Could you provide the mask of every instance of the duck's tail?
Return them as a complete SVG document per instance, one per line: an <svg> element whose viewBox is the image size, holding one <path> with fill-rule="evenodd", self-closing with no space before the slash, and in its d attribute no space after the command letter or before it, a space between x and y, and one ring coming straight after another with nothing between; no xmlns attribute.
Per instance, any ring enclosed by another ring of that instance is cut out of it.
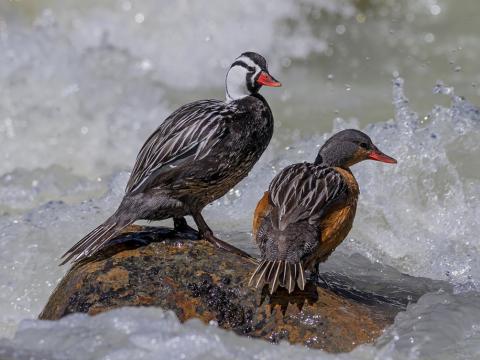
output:
<svg viewBox="0 0 480 360"><path fill-rule="evenodd" d="M70 261L77 262L93 254L104 247L109 241L119 235L124 228L134 222L125 219L121 220L115 215L113 215L102 224L89 233L78 242L64 254L62 256L63 260L60 265L63 265Z"/></svg>
<svg viewBox="0 0 480 360"><path fill-rule="evenodd" d="M293 263L283 260L275 260L271 261L267 260L263 260L255 270L249 281L249 286L253 285L257 288L262 287L268 283L270 294L273 294L279 286L286 288L289 293L293 292L296 283L301 290L304 290L305 284L305 273L303 265L301 262Z"/></svg>

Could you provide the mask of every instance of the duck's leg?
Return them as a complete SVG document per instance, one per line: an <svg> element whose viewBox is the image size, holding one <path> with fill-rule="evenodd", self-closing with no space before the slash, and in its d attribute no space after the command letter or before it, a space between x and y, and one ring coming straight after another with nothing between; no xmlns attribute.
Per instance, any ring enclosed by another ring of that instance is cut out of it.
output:
<svg viewBox="0 0 480 360"><path fill-rule="evenodd" d="M310 280L317 284L320 282L323 282L328 288L332 288L331 287L330 283L326 280L324 276L321 275L319 267L320 263L321 262L317 262L311 271L310 276Z"/></svg>
<svg viewBox="0 0 480 360"><path fill-rule="evenodd" d="M181 233L187 233L197 237L200 239L200 235L198 231L193 228L189 226L185 218L186 217L175 217L173 218L174 226L174 230Z"/></svg>
<svg viewBox="0 0 480 360"><path fill-rule="evenodd" d="M255 259L250 255L234 246L229 244L222 240L221 240L214 236L213 232L206 223L203 217L200 212L198 212L192 215L202 237L217 247L221 249L238 255L252 260L256 263Z"/></svg>

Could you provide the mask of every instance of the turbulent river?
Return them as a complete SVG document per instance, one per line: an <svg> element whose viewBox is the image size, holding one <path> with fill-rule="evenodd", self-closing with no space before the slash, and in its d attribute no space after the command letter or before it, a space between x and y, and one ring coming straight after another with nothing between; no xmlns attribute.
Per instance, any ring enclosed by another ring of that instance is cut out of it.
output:
<svg viewBox="0 0 480 360"><path fill-rule="evenodd" d="M478 21L480 6L476 0L356 1L315 0L235 1L125 1L24 0L0 2L0 358L22 359L229 359L337 359L467 359L480 357L480 263L477 259L480 245L480 109L480 89ZM118 205L138 148L166 115L183 103L201 98L222 98L225 71L233 59L245 50L255 50L267 56L272 74L285 84L281 89L262 89L275 114L276 130L272 143L248 178L205 210L206 218L222 237L249 251L255 251L250 234L251 212L273 175L289 163L314 159L319 147L332 132L351 126L366 131L382 150L398 159L396 167L364 162L352 168L361 188L358 212L351 234L321 269L353 280L352 285L388 298L411 293L414 300L374 344L358 346L352 353L335 355L286 344L273 345L240 337L194 320L181 325L173 314L158 309L124 308L94 317L75 315L53 322L34 320L67 268L58 266L59 255L111 213Z"/></svg>

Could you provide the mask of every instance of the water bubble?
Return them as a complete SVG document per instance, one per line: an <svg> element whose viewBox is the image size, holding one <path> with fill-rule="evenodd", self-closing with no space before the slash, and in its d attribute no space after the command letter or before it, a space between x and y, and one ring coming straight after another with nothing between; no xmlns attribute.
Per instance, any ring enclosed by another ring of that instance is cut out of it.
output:
<svg viewBox="0 0 480 360"><path fill-rule="evenodd" d="M362 13L358 13L356 17L356 21L359 23L364 23L366 21L366 17L365 14Z"/></svg>
<svg viewBox="0 0 480 360"><path fill-rule="evenodd" d="M435 38L434 34L430 33L426 33L428 34L425 34L424 38L425 42L430 43L434 42Z"/></svg>
<svg viewBox="0 0 480 360"><path fill-rule="evenodd" d="M148 71L152 69L153 65L151 61L148 59L143 59L140 63L140 69L144 71Z"/></svg>
<svg viewBox="0 0 480 360"><path fill-rule="evenodd" d="M340 35L344 34L346 31L346 27L343 25L338 25L336 28L336 33Z"/></svg>
<svg viewBox="0 0 480 360"><path fill-rule="evenodd" d="M137 13L134 18L136 23L140 24L144 22L145 18L145 15L142 13Z"/></svg>
<svg viewBox="0 0 480 360"><path fill-rule="evenodd" d="M440 6L436 4L430 7L430 11L432 15L436 15L435 16L440 14L442 10Z"/></svg>
<svg viewBox="0 0 480 360"><path fill-rule="evenodd" d="M454 92L452 87L445 86L442 81L437 81L437 82L434 88L433 89L433 93L436 94L440 94L452 96L454 95Z"/></svg>

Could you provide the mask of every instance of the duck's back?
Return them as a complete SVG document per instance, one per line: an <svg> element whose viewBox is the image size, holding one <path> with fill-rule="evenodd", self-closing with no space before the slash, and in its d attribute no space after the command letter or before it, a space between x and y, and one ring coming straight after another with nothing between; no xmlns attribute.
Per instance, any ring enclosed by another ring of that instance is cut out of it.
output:
<svg viewBox="0 0 480 360"><path fill-rule="evenodd" d="M201 207L222 196L246 176L265 150L273 134L273 116L267 103L259 94L228 103L216 100L202 100L183 106L169 116L150 137L140 151L127 188L127 193L150 192L173 192L176 198L181 198L197 207Z"/></svg>
<svg viewBox="0 0 480 360"><path fill-rule="evenodd" d="M350 171L327 166L305 163L292 165L282 170L272 181L268 190L259 202L255 211L253 228L255 240L261 251L262 263L252 277L257 279L257 285L262 278L271 285L271 292L279 285L286 286L290 292L296 281L301 289L305 284L303 272L319 262L325 260L351 229L355 212L358 193L358 186Z"/></svg>

